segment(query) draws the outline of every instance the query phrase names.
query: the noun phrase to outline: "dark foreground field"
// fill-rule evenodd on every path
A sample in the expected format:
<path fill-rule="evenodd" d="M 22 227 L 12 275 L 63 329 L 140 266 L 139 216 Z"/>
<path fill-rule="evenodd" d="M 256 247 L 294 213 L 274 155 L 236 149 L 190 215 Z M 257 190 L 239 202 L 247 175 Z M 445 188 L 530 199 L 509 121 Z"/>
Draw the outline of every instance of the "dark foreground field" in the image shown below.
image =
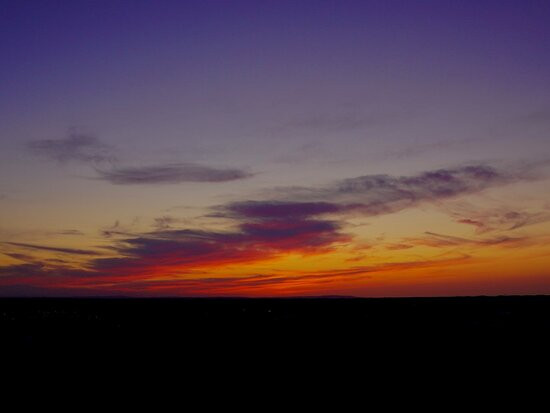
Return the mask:
<path fill-rule="evenodd" d="M 442 339 L 460 340 L 471 345 L 490 337 L 506 342 L 528 339 L 539 343 L 550 335 L 550 296 L 515 296 L 509 297 L 419 298 L 372 299 L 350 298 L 252 299 L 219 298 L 215 299 L 96 299 L 10 298 L 0 299 L 0 331 L 2 348 L 30 351 L 73 351 L 92 350 L 125 351 L 129 350 L 154 351 L 175 349 L 186 350 L 187 354 L 220 353 L 230 354 L 278 349 L 292 352 L 333 349 L 343 352 L 391 346 L 405 348 Z"/>

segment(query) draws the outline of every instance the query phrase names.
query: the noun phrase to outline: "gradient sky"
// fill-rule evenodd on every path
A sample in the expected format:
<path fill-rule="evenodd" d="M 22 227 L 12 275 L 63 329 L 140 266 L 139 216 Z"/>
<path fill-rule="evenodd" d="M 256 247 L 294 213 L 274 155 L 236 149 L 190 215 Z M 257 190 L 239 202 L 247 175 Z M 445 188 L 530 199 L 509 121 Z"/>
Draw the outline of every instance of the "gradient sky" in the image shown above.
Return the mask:
<path fill-rule="evenodd" d="M 169 296 L 278 296 L 301 295 L 417 296 L 550 293 L 550 1 L 365 1 L 47 1 L 3 0 L 0 9 L 0 296 L 83 296 L 110 295 Z"/>

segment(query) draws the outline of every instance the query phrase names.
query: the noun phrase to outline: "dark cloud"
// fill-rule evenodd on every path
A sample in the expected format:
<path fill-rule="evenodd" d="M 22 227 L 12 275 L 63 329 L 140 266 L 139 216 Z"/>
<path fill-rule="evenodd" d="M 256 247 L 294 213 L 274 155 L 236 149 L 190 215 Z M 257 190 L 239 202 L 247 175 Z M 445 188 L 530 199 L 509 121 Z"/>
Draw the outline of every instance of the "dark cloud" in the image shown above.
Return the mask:
<path fill-rule="evenodd" d="M 42 250 L 63 253 L 67 254 L 82 255 L 90 255 L 88 256 L 101 255 L 95 251 L 78 249 L 53 247 L 45 246 L 30 244 L 14 242 L 3 242 L 5 244 L 18 247 L 27 249 Z"/>
<path fill-rule="evenodd" d="M 339 226 L 336 222 L 295 218 L 296 219 L 266 219 L 258 221 L 245 221 L 240 223 L 235 231 L 222 232 L 187 230 L 165 230 L 152 232 L 119 241 L 115 250 L 123 257 L 97 259 L 93 261 L 92 266 L 97 271 L 123 271 L 130 268 L 142 271 L 151 271 L 151 268 L 180 268 L 206 267 L 239 262 L 248 262 L 268 259 L 283 253 L 296 253 L 303 254 L 319 252 L 325 250 L 335 243 L 348 241 L 349 237 L 339 232 Z"/>
<path fill-rule="evenodd" d="M 116 291 L 112 291 L 102 290 L 100 291 L 92 289 L 72 288 L 68 288 L 65 286 L 59 286 L 50 288 L 33 286 L 26 283 L 18 283 L 20 284 L 6 285 L 0 285 L 0 297 L 50 297 L 54 298 L 63 297 L 95 297 L 99 296 L 103 297 L 116 296 L 122 295 Z"/>
<path fill-rule="evenodd" d="M 313 215 L 331 210 L 330 204 L 307 204 L 296 207 L 291 204 L 276 203 L 268 206 L 262 203 L 245 202 L 228 205 L 220 208 L 227 218 L 230 214 L 234 222 L 234 231 L 210 231 L 186 229 L 174 229 L 169 226 L 177 220 L 173 218 L 162 217 L 156 220 L 156 231 L 126 236 L 118 240 L 113 249 L 119 257 L 93 260 L 90 267 L 99 274 L 132 274 L 135 278 L 142 274 L 150 274 L 161 268 L 166 272 L 175 271 L 179 272 L 190 269 L 266 260 L 282 254 L 294 253 L 301 254 L 319 253 L 328 250 L 335 243 L 349 241 L 350 237 L 341 233 L 339 223 L 330 220 L 312 219 Z"/>
<path fill-rule="evenodd" d="M 484 165 L 474 165 L 448 169 L 442 169 L 426 172 L 410 177 L 395 177 L 387 175 L 369 175 L 345 180 L 338 183 L 329 190 L 329 194 L 340 196 L 353 195 L 363 195 L 369 201 L 366 205 L 372 207 L 374 213 L 379 207 L 383 212 L 385 205 L 402 202 L 406 204 L 427 200 L 435 200 L 479 191 L 492 186 L 510 182 L 515 178 L 490 166 Z"/>
<path fill-rule="evenodd" d="M 112 147 L 102 142 L 98 138 L 91 136 L 82 134 L 72 133 L 67 138 L 38 140 L 32 141 L 27 143 L 27 148 L 32 152 L 36 154 L 56 161 L 62 163 L 71 161 L 89 163 L 94 163 L 112 162 L 116 160 Z"/>
<path fill-rule="evenodd" d="M 54 284 L 72 281 L 76 284 L 86 283 L 88 277 L 89 279 L 98 274 L 92 271 L 83 269 L 77 269 L 69 266 L 63 261 L 49 259 L 42 262 L 35 261 L 23 264 L 19 264 L 0 267 L 0 285 L 5 285 L 10 283 L 10 278 L 18 278 L 27 280 L 31 286 L 34 283 L 38 285 L 43 284 L 43 282 Z"/>
<path fill-rule="evenodd" d="M 339 243 L 349 242 L 351 237 L 341 232 L 342 221 L 326 219 L 326 215 L 359 214 L 370 216 L 393 212 L 425 202 L 434 201 L 476 192 L 487 188 L 512 182 L 521 178 L 515 174 L 505 173 L 488 166 L 479 165 L 431 171 L 410 177 L 394 177 L 386 175 L 363 176 L 338 182 L 330 187 L 309 190 L 308 194 L 313 198 L 324 198 L 328 200 L 300 201 L 271 200 L 234 202 L 216 207 L 213 216 L 231 219 L 235 225 L 235 230 L 223 232 L 170 228 L 173 218 L 160 217 L 156 222 L 156 231 L 132 236 L 128 234 L 113 248 L 120 257 L 96 259 L 92 264 L 93 270 L 99 274 L 131 274 L 135 277 L 162 269 L 162 272 L 198 268 L 264 260 L 288 253 L 304 254 L 326 252 Z M 424 237 L 386 246 L 391 250 L 412 248 L 417 245 L 425 245 L 433 247 L 511 245 L 523 242 L 522 238 L 503 237 L 475 240 L 427 232 Z"/>
<path fill-rule="evenodd" d="M 333 221 L 319 220 L 289 219 L 285 220 L 266 220 L 259 222 L 249 222 L 241 224 L 241 230 L 259 246 L 269 249 L 272 248 L 282 251 L 289 250 L 304 251 L 330 245 L 338 241 L 342 241 L 344 237 L 338 233 L 339 224 Z"/>
<path fill-rule="evenodd" d="M 43 273 L 44 266 L 39 263 L 25 263 L 27 264 L 22 264 L 0 267 L 0 277 L 6 277 L 4 278 L 13 277 L 34 277 L 38 274 Z"/>
<path fill-rule="evenodd" d="M 96 169 L 100 179 L 107 181 L 113 184 L 123 185 L 140 184 L 170 184 L 186 182 L 224 182 L 245 179 L 254 175 L 241 169 L 221 169 L 193 164 L 182 163 L 184 164 L 171 164 L 155 166 L 113 168 L 109 170 L 104 170 Z"/>

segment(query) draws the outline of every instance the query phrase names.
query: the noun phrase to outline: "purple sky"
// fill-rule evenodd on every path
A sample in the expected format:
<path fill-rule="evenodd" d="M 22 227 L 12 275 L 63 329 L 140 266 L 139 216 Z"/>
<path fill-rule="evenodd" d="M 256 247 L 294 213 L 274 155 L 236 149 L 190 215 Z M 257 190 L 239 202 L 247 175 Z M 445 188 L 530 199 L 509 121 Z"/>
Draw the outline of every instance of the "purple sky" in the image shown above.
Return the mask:
<path fill-rule="evenodd" d="M 218 230 L 229 225 L 211 212 L 211 207 L 254 200 L 311 201 L 312 196 L 288 187 L 319 188 L 364 175 L 389 174 L 399 182 L 441 168 L 453 170 L 467 164 L 491 164 L 507 169 L 547 162 L 550 156 L 550 2 L 546 1 L 162 1 L 47 1 L 3 0 L 0 9 L 0 242 L 43 244 L 51 231 L 78 231 L 87 237 L 57 240 L 56 247 L 82 249 L 98 243 L 97 233 L 107 228 L 142 231 L 152 222 Z M 535 202 L 529 207 L 546 208 L 548 201 L 534 188 L 503 196 Z M 492 208 L 509 202 L 487 196 L 481 203 Z M 439 212 L 418 222 L 438 222 L 439 213 L 449 214 L 445 206 Z M 424 227 L 424 231 L 438 232 L 438 228 Z M 411 218 L 404 227 L 413 230 Z"/>

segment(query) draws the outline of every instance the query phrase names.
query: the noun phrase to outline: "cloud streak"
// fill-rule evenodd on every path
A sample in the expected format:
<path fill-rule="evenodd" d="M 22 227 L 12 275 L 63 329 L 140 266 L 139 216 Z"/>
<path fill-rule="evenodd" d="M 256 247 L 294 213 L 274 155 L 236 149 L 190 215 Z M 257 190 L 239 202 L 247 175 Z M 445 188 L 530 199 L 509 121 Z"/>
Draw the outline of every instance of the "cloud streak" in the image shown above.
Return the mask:
<path fill-rule="evenodd" d="M 477 239 L 472 239 L 448 235 L 426 231 L 425 236 L 421 238 L 411 239 L 407 240 L 408 245 L 420 245 L 438 248 L 464 246 L 480 247 L 485 246 L 501 246 L 505 247 L 514 246 L 518 246 L 529 241 L 524 237 L 519 237 L 501 236 L 489 238 Z"/>
<path fill-rule="evenodd" d="M 164 165 L 137 167 L 120 167 L 107 170 L 96 169 L 100 179 L 118 185 L 160 184 L 174 184 L 186 182 L 200 182 L 204 183 L 225 182 L 245 179 L 254 175 L 241 169 L 231 168 L 222 169 L 187 163 L 177 163 Z"/>
<path fill-rule="evenodd" d="M 221 295 L 287 295 L 316 293 L 318 288 L 326 289 L 333 285 L 340 285 L 346 282 L 371 279 L 378 274 L 399 272 L 456 265 L 471 259 L 469 255 L 462 255 L 444 259 L 407 261 L 315 271 L 302 271 L 294 274 L 268 273 L 246 275 L 235 277 L 208 277 L 195 279 L 183 278 L 174 278 L 162 280 L 138 276 L 116 278 L 115 274 L 99 277 L 93 272 L 60 268 L 47 268 L 38 264 L 13 265 L 8 267 L 0 268 L 0 295 L 12 295 L 13 287 L 31 294 L 38 291 L 38 295 L 90 295 L 133 294 L 149 296 L 178 295 L 196 296 Z"/>

